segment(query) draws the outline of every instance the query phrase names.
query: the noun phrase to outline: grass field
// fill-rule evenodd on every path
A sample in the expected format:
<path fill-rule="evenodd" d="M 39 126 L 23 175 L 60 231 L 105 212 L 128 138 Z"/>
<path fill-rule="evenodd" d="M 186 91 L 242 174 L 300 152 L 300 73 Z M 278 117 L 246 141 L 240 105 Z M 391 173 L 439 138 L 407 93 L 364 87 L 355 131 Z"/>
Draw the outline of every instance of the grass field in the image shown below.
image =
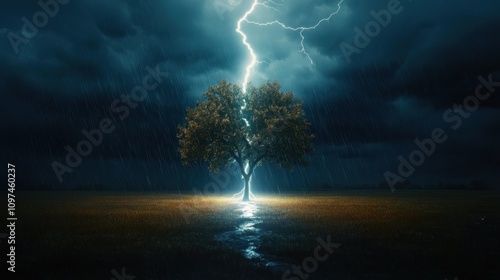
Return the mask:
<path fill-rule="evenodd" d="M 281 279 L 286 266 L 267 267 L 256 259 L 246 258 L 243 253 L 246 249 L 265 258 L 274 258 L 288 265 L 295 264 L 300 266 L 307 257 L 312 257 L 318 244 L 317 237 L 340 244 L 326 261 L 317 261 L 317 267 L 307 275 L 309 279 L 446 279 L 500 279 L 500 243 L 498 238 L 500 222 L 500 193 L 492 191 L 421 191 L 392 193 L 383 191 L 342 191 L 337 193 L 311 196 L 297 195 L 258 197 L 248 210 L 243 203 L 221 197 L 199 197 L 150 193 L 17 192 L 17 238 L 16 266 L 18 274 L 29 273 L 39 279 L 133 279 L 122 277 L 123 267 L 126 275 L 135 276 L 135 280 L 164 279 Z M 190 209 L 188 223 L 179 208 Z M 223 233 L 228 233 L 226 242 L 216 238 Z M 0 245 L 3 253 L 8 249 L 3 241 Z M 287 279 L 302 279 L 292 274 Z M 236 234 L 245 241 L 234 239 Z M 117 277 L 112 270 L 121 276 Z"/>

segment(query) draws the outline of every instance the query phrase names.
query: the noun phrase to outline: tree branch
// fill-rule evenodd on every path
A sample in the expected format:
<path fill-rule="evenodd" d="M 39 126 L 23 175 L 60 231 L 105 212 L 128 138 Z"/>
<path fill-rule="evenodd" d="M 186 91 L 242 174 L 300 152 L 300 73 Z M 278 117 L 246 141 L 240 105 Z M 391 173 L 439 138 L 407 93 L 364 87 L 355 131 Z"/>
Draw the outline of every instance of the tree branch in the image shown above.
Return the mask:
<path fill-rule="evenodd" d="M 250 164 L 249 169 L 249 174 L 250 176 L 253 172 L 254 167 L 263 159 L 268 155 L 265 153 L 263 154 L 258 157 Z"/>
<path fill-rule="evenodd" d="M 241 153 L 241 152 L 237 145 L 235 145 L 238 155 L 238 156 L 241 161 L 241 156 L 242 158 Z"/>
<path fill-rule="evenodd" d="M 230 155 L 235 159 L 239 166 L 241 172 L 244 177 L 248 176 L 249 175 L 245 173 L 245 169 L 243 165 L 243 163 L 241 159 L 240 151 L 238 149 L 238 155 L 237 155 L 232 151 L 230 151 Z"/>
<path fill-rule="evenodd" d="M 241 160 L 239 156 L 234 153 L 233 151 L 229 151 L 230 154 L 237 162 Z"/>
<path fill-rule="evenodd" d="M 247 140 L 244 136 L 243 138 L 244 142 L 246 147 L 249 149 L 251 149 L 251 145 L 248 140 L 248 138 Z"/>

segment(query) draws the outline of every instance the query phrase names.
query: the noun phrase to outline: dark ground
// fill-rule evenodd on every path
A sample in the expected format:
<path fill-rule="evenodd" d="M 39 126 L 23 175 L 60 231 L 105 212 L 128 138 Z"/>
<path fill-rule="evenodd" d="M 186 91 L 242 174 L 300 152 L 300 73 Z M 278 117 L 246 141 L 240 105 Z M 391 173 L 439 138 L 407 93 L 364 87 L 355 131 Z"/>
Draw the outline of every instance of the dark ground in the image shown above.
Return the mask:
<path fill-rule="evenodd" d="M 495 191 L 364 191 L 340 191 L 335 193 L 310 196 L 296 195 L 258 197 L 247 214 L 243 203 L 226 198 L 216 197 L 205 198 L 157 193 L 17 192 L 16 263 L 17 279 L 103 279 L 107 280 L 182 279 L 280 279 L 287 266 L 266 267 L 260 259 L 246 259 L 241 252 L 249 245 L 254 245 L 253 252 L 285 263 L 300 265 L 305 258 L 314 256 L 318 237 L 326 240 L 329 234 L 332 242 L 341 244 L 326 261 L 318 262 L 318 268 L 307 275 L 310 279 L 500 279 L 500 192 Z M 242 247 L 216 238 L 225 232 L 255 239 L 239 241 Z M 189 225 L 178 206 L 186 206 L 195 211 L 189 215 Z M 5 238 L 0 245 L 3 257 L 7 250 Z M 291 274 L 287 279 L 302 279 Z M 234 229 L 249 226 L 240 231 Z"/>

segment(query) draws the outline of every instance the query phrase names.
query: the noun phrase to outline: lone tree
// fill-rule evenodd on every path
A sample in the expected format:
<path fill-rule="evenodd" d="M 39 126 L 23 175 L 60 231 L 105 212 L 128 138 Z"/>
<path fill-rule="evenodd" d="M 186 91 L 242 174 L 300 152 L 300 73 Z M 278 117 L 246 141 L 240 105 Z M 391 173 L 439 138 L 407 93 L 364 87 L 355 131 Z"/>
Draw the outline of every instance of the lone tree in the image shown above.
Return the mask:
<path fill-rule="evenodd" d="M 211 87 L 203 94 L 206 100 L 197 102 L 196 108 L 188 108 L 185 126 L 179 125 L 179 131 L 178 135 L 180 146 L 179 151 L 185 165 L 195 162 L 205 161 L 209 162 L 209 169 L 214 172 L 219 172 L 221 168 L 230 164 L 235 161 L 238 165 L 245 182 L 243 201 L 249 201 L 249 182 L 255 167 L 264 162 L 272 162 L 290 170 L 296 165 L 306 165 L 305 155 L 312 150 L 312 141 L 314 137 L 308 130 L 310 123 L 304 118 L 303 103 L 289 92 L 285 93 L 280 91 L 280 85 L 276 82 L 263 84 L 258 88 L 249 85 L 245 93 L 240 86 L 222 80 L 217 86 Z"/>

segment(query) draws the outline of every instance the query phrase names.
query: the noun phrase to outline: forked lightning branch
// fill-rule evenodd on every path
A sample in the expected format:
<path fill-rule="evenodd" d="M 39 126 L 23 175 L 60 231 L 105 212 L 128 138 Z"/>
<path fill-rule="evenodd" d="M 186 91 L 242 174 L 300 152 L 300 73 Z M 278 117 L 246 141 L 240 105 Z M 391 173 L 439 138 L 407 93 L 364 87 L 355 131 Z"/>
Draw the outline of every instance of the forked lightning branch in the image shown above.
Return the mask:
<path fill-rule="evenodd" d="M 249 10 L 247 10 L 243 16 L 238 20 L 236 32 L 240 34 L 242 38 L 242 42 L 245 46 L 250 56 L 250 60 L 245 69 L 242 85 L 243 91 L 245 93 L 247 85 L 250 80 L 250 76 L 252 71 L 257 64 L 260 63 L 252 46 L 248 41 L 248 36 L 242 29 L 242 24 L 244 21 L 245 23 L 263 27 L 275 25 L 285 30 L 293 31 L 298 33 L 300 37 L 300 48 L 299 52 L 303 54 L 307 57 L 312 65 L 313 61 L 306 49 L 305 44 L 305 37 L 304 32 L 306 31 L 315 29 L 325 22 L 329 21 L 332 17 L 340 12 L 341 6 L 344 0 L 339 1 L 335 10 L 326 17 L 319 19 L 314 25 L 308 26 L 302 26 L 292 27 L 278 20 L 276 20 L 265 22 L 260 22 L 252 21 L 248 19 L 255 11 L 258 5 L 263 7 L 276 10 L 272 5 L 277 6 L 283 5 L 270 0 L 259 2 L 259 0 L 254 0 Z"/>

